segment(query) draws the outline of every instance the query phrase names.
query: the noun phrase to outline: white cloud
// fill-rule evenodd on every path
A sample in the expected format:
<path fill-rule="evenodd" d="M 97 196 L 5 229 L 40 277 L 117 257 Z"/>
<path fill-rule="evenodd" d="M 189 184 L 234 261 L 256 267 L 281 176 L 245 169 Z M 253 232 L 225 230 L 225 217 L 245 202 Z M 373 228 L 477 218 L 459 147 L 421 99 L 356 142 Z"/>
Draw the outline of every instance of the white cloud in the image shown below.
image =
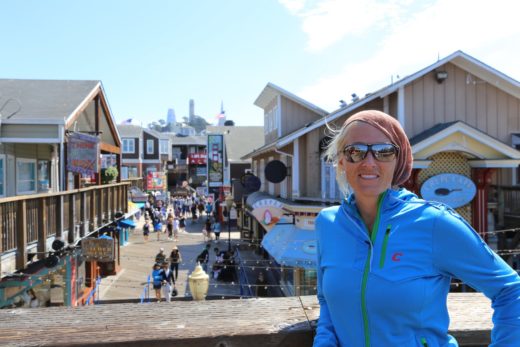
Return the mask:
<path fill-rule="evenodd" d="M 331 111 L 338 108 L 338 99 L 349 99 L 351 93 L 355 92 L 361 96 L 368 92 L 372 92 L 390 83 L 392 76 L 399 74 L 403 77 L 413 73 L 435 62 L 438 54 L 442 58 L 460 49 L 489 65 L 507 74 L 516 79 L 520 79 L 520 68 L 517 63 L 520 59 L 520 48 L 517 44 L 520 33 L 520 28 L 517 24 L 517 14 L 520 9 L 520 2 L 496 0 L 491 7 L 488 2 L 468 1 L 439 0 L 434 4 L 408 17 L 399 19 L 401 24 L 392 28 L 388 35 L 375 42 L 366 42 L 367 45 L 380 47 L 376 53 L 361 61 L 349 63 L 338 69 L 339 73 L 329 76 L 324 76 L 315 83 L 303 89 L 297 94 Z M 501 64 L 497 67 L 494 63 Z"/>

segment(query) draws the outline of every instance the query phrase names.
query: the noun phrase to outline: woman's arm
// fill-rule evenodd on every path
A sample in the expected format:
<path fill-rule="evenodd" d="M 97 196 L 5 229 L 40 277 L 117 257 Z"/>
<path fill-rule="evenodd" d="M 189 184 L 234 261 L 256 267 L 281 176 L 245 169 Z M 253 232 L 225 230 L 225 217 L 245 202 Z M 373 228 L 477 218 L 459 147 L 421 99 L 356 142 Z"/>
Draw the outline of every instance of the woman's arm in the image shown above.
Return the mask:
<path fill-rule="evenodd" d="M 313 347 L 331 347 L 340 346 L 336 336 L 335 329 L 331 320 L 327 303 L 322 290 L 322 284 L 323 272 L 321 266 L 321 256 L 322 252 L 320 240 L 322 236 L 321 230 L 322 230 L 320 216 L 316 220 L 317 253 L 317 295 L 320 306 L 320 314 L 314 339 Z"/>
<path fill-rule="evenodd" d="M 435 223 L 433 235 L 433 249 L 434 265 L 444 274 L 456 277 L 487 296 L 492 302 L 492 308 L 494 309 L 493 320 L 494 325 L 491 336 L 492 342 L 491 346 L 520 346 L 520 278 L 517 273 L 485 244 L 481 238 L 465 220 L 457 214 L 449 210 L 441 212 Z"/>

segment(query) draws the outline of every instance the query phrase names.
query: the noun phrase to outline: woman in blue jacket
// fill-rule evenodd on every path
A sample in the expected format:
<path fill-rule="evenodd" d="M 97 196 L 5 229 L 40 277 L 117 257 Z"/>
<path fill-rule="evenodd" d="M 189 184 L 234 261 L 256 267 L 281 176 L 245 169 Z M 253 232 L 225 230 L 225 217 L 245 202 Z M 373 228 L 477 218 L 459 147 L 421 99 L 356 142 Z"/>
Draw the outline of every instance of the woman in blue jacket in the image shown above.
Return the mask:
<path fill-rule="evenodd" d="M 449 324 L 447 297 L 452 277 L 456 277 L 485 294 L 492 301 L 494 327 L 491 334 L 492 346 L 520 346 L 520 277 L 501 258 L 491 251 L 469 224 L 455 212 L 443 204 L 424 201 L 405 189 L 392 188 L 403 184 L 410 176 L 412 165 L 411 146 L 397 119 L 378 111 L 363 111 L 349 117 L 330 145 L 327 154 L 337 165 L 337 180 L 345 192 L 347 185 L 352 193 L 341 205 L 322 210 L 316 221 L 318 252 L 317 272 L 320 315 L 313 346 L 383 347 L 392 346 L 458 346 L 456 340 L 447 333 Z"/>

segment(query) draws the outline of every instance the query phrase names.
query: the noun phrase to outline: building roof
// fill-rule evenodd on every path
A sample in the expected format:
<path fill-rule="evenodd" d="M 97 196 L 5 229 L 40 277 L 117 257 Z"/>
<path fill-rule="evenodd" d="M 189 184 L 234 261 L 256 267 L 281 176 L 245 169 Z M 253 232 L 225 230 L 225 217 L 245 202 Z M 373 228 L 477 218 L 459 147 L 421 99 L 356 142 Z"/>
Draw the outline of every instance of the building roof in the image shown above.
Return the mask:
<path fill-rule="evenodd" d="M 76 111 L 89 96 L 98 92 L 98 88 L 101 88 L 101 82 L 96 80 L 40 80 L 18 79 L 0 79 L 0 101 L 3 106 L 7 100 L 11 100 L 5 106 L 2 111 L 2 123 L 35 122 L 39 122 L 55 124 L 65 124 L 69 118 L 74 116 Z"/>
<path fill-rule="evenodd" d="M 129 138 L 140 138 L 142 135 L 143 128 L 141 126 L 128 124 L 119 124 L 121 125 L 117 125 L 117 128 L 119 133 L 122 138 L 124 137 Z"/>
<path fill-rule="evenodd" d="M 270 82 L 266 86 L 261 93 L 257 98 L 254 103 L 255 105 L 265 109 L 272 100 L 279 95 L 283 96 L 304 107 L 317 113 L 322 116 L 326 116 L 329 112 L 309 102 Z"/>
<path fill-rule="evenodd" d="M 278 148 L 285 146 L 292 142 L 297 138 L 342 116 L 358 109 L 372 100 L 382 98 L 409 84 L 436 69 L 448 63 L 451 63 L 472 74 L 477 78 L 485 81 L 493 85 L 507 93 L 520 99 L 520 82 L 485 64 L 465 53 L 459 50 L 427 67 L 392 84 L 386 86 L 372 93 L 345 107 L 339 108 L 328 115 L 309 124 L 280 139 L 277 143 Z"/>
<path fill-rule="evenodd" d="M 169 136 L 171 142 L 173 146 L 178 145 L 187 145 L 202 146 L 206 146 L 207 144 L 207 137 L 202 135 L 188 136 L 178 136 L 171 134 Z"/>
<path fill-rule="evenodd" d="M 265 138 L 263 126 L 207 126 L 206 129 L 207 134 L 223 134 L 228 158 L 231 163 L 247 163 L 249 160 L 240 159 L 245 155 L 255 149 L 263 146 Z"/>

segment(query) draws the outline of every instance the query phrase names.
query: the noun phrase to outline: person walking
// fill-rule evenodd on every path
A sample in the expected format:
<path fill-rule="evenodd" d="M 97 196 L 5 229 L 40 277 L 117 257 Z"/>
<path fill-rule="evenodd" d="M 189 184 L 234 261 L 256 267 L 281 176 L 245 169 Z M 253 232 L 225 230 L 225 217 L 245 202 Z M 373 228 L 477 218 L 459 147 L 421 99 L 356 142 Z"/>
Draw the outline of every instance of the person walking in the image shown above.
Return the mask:
<path fill-rule="evenodd" d="M 177 280 L 178 278 L 178 273 L 179 265 L 182 261 L 182 256 L 177 246 L 175 245 L 174 245 L 170 254 L 170 268 L 174 274 L 174 279 Z"/>
<path fill-rule="evenodd" d="M 155 258 L 155 262 L 161 265 L 165 262 L 166 258 L 166 256 L 164 252 L 164 248 L 161 247 L 159 251 L 156 255 Z"/>
<path fill-rule="evenodd" d="M 157 302 L 161 302 L 161 290 L 163 282 L 163 277 L 162 273 L 163 271 L 161 268 L 161 264 L 159 263 L 155 263 L 153 267 L 152 273 L 151 277 L 152 277 L 153 288 L 155 291 Z"/>
<path fill-rule="evenodd" d="M 218 243 L 220 239 L 221 227 L 220 222 L 217 220 L 215 220 L 215 221 L 212 228 L 215 235 L 215 242 Z"/>
<path fill-rule="evenodd" d="M 326 155 L 336 168 L 336 180 L 346 195 L 347 187 L 353 192 L 338 206 L 323 208 L 316 219 L 317 257 L 317 294 L 320 307 L 320 314 L 314 339 L 314 347 L 347 346 L 459 346 L 454 337 L 448 334 L 449 318 L 447 298 L 453 276 L 479 290 L 491 300 L 494 311 L 490 346 L 520 346 L 520 276 L 513 269 L 491 250 L 464 218 L 442 203 L 426 201 L 400 186 L 406 182 L 411 174 L 413 161 L 411 146 L 398 120 L 380 111 L 366 110 L 350 116 L 330 143 Z"/>
<path fill-rule="evenodd" d="M 209 254 L 209 250 L 211 246 L 211 244 L 209 243 L 207 243 L 204 249 L 197 257 L 197 263 L 198 261 L 201 265 L 205 273 L 206 271 L 206 274 L 208 270 Z"/>
<path fill-rule="evenodd" d="M 149 237 L 150 229 L 151 228 L 149 220 L 146 220 L 144 225 L 143 226 L 143 236 L 144 242 L 147 242 Z"/>
<path fill-rule="evenodd" d="M 162 293 L 165 298 L 167 302 L 171 302 L 171 293 L 173 288 L 175 284 L 175 281 L 173 277 L 173 272 L 169 267 L 167 262 L 162 263 Z"/>
<path fill-rule="evenodd" d="M 178 218 L 174 218 L 173 223 L 172 221 L 173 237 L 174 241 L 178 241 L 179 231 L 179 220 Z"/>

